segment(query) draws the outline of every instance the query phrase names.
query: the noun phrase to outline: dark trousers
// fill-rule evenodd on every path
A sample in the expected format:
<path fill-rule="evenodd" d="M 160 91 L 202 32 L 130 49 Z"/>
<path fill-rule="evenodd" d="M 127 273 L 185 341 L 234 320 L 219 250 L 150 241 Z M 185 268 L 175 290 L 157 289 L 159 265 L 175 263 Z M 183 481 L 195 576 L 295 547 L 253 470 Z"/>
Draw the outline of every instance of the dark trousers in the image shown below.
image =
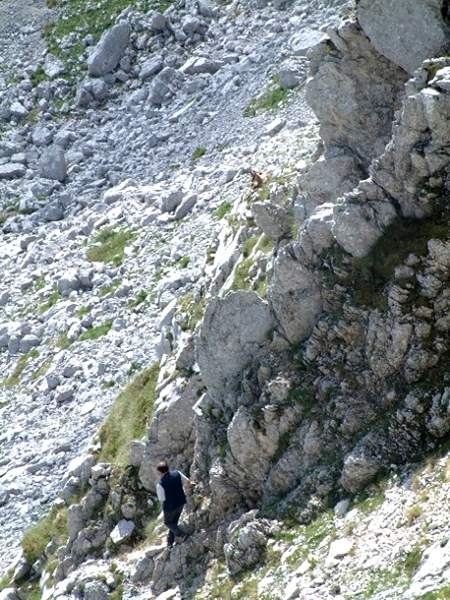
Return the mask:
<path fill-rule="evenodd" d="M 185 532 L 178 526 L 178 522 L 180 518 L 182 511 L 184 507 L 184 503 L 173 509 L 164 509 L 163 513 L 164 517 L 164 523 L 169 530 L 167 538 L 168 545 L 173 545 L 175 537 L 180 537 L 185 535 Z"/>

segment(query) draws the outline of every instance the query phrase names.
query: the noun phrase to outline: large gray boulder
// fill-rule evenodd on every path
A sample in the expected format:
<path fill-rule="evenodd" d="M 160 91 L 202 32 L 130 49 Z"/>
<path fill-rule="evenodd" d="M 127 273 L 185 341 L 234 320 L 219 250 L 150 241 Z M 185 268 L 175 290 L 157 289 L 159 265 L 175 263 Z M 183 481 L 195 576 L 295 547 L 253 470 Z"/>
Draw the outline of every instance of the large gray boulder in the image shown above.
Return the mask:
<path fill-rule="evenodd" d="M 7 163 L 0 166 L 0 179 L 13 179 L 19 177 L 23 177 L 26 173 L 26 167 L 19 163 Z"/>
<path fill-rule="evenodd" d="M 39 176 L 43 178 L 63 182 L 67 175 L 67 167 L 64 150 L 58 145 L 53 145 L 45 150 L 41 157 L 39 164 Z"/>
<path fill-rule="evenodd" d="M 288 208 L 282 207 L 268 201 L 263 202 L 256 202 L 252 204 L 252 213 L 259 228 L 269 237 L 273 240 L 277 241 L 284 237 L 288 237 L 291 233 L 292 227 L 292 216 L 291 216 Z"/>
<path fill-rule="evenodd" d="M 259 349 L 267 340 L 267 333 L 274 327 L 274 321 L 269 305 L 254 292 L 238 291 L 227 294 L 224 299 L 218 298 L 212 301 L 207 305 L 197 344 L 197 361 L 200 368 L 201 376 L 211 397 L 217 400 L 221 399 L 226 389 L 236 384 L 236 379 Z"/>
<path fill-rule="evenodd" d="M 450 46 L 449 29 L 442 16 L 442 11 L 445 4 L 444 0 L 360 0 L 357 6 L 357 16 L 359 23 L 367 36 L 377 51 L 410 74 L 414 72 L 422 63 L 426 59 L 446 54 Z"/>
<path fill-rule="evenodd" d="M 403 83 L 408 79 L 405 71 L 378 53 L 356 22 L 346 21 L 338 30 L 328 30 L 329 39 L 322 41 L 310 54 L 310 66 L 312 78 L 308 81 L 306 89 L 306 98 L 321 124 L 320 131 L 326 150 L 333 147 L 348 148 L 357 156 L 363 167 L 367 167 L 373 158 L 381 154 L 391 135 L 392 122 L 399 98 L 403 93 Z"/>
<path fill-rule="evenodd" d="M 311 334 L 317 317 L 322 310 L 322 299 L 320 287 L 312 270 L 308 269 L 299 259 L 297 255 L 303 253 L 300 244 L 296 243 L 285 246 L 279 253 L 274 266 L 274 274 L 271 280 L 268 297 L 283 334 L 292 345 Z"/>
<path fill-rule="evenodd" d="M 153 105 L 159 106 L 172 95 L 174 89 L 184 80 L 184 76 L 181 72 L 177 71 L 171 67 L 165 67 L 152 81 L 149 87 L 148 102 Z"/>
<path fill-rule="evenodd" d="M 373 245 L 381 235 L 386 227 L 390 225 L 394 220 L 396 216 L 396 212 L 390 201 L 386 201 L 376 202 L 354 203 L 350 201 L 340 203 L 335 206 L 332 226 L 332 233 L 340 245 L 348 252 L 357 258 L 361 258 L 367 255 Z"/>
<path fill-rule="evenodd" d="M 354 493 L 364 488 L 372 480 L 379 470 L 381 466 L 377 460 L 365 449 L 363 443 L 345 457 L 344 464 L 341 476 L 341 483 L 343 487 L 347 492 Z"/>
<path fill-rule="evenodd" d="M 431 177 L 440 177 L 443 170 L 448 169 L 448 141 L 450 134 L 450 97 L 447 90 L 450 89 L 450 59 L 446 57 L 427 62 L 422 68 L 417 70 L 416 77 L 407 83 L 407 95 L 392 129 L 392 138 L 382 156 L 375 160 L 370 170 L 373 181 L 385 190 L 388 195 L 396 199 L 406 217 L 422 218 L 430 214 L 434 194 L 427 194 L 425 185 Z"/>
<path fill-rule="evenodd" d="M 293 88 L 306 81 L 308 70 L 308 63 L 307 59 L 303 57 L 297 58 L 290 58 L 283 61 L 278 68 L 278 74 L 280 85 L 283 89 Z"/>
<path fill-rule="evenodd" d="M 360 180 L 364 178 L 364 174 L 361 168 L 357 157 L 351 154 L 341 154 L 332 156 L 324 156 L 311 165 L 307 172 L 300 177 L 299 181 L 302 191 L 295 200 L 295 210 L 297 218 L 304 219 L 312 214 L 316 207 L 327 202 L 335 201 L 346 193 L 351 192 L 358 184 Z"/>
<path fill-rule="evenodd" d="M 104 33 L 101 38 L 94 51 L 87 60 L 88 66 L 89 74 L 95 76 L 101 76 L 105 75 L 116 67 L 119 63 L 121 56 L 128 44 L 130 33 L 130 27 L 128 23 L 119 23 Z"/>

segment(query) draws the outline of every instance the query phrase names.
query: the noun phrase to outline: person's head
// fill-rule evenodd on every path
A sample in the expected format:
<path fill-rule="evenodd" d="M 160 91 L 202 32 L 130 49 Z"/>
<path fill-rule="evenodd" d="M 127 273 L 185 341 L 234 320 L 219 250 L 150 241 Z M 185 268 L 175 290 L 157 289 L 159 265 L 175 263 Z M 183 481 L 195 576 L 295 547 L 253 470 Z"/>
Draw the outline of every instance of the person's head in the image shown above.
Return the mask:
<path fill-rule="evenodd" d="M 164 474 L 168 472 L 169 470 L 168 466 L 166 462 L 167 461 L 160 461 L 157 466 L 156 468 L 159 473 Z"/>

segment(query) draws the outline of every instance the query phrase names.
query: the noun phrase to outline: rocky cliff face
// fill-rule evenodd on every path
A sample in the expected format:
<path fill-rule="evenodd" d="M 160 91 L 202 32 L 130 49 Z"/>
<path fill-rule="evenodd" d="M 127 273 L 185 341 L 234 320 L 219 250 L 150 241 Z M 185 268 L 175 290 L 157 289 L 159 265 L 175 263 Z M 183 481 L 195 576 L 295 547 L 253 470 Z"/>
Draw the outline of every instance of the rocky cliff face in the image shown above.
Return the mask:
<path fill-rule="evenodd" d="M 0 112 L 2 128 L 0 176 L 3 213 L 0 346 L 3 369 L 0 492 L 4 600 L 38 595 L 43 598 L 157 597 L 161 598 L 439 598 L 447 590 L 445 520 L 439 521 L 439 502 L 449 484 L 445 446 L 450 428 L 449 388 L 447 368 L 450 259 L 448 200 L 450 81 L 448 8 L 444 0 L 406 2 L 360 1 L 354 6 L 333 2 L 218 5 L 182 2 L 163 9 L 136 4 L 115 15 L 101 38 L 80 26 L 69 33 L 61 27 L 73 6 L 54 7 L 52 15 L 38 3 L 20 32 L 37 53 L 40 49 L 39 24 L 54 19 L 45 29 L 50 52 L 16 60 L 17 43 L 1 47 L 10 62 L 3 72 Z M 164 529 L 157 515 L 155 465 L 162 457 L 197 481 L 184 514 L 191 538 L 170 552 L 161 545 Z M 413 475 L 411 464 L 434 451 L 434 465 Z M 4 32 L 15 27 L 6 17 L 15 5 L 3 0 Z M 46 512 L 48 516 L 26 533 L 17 558 L 20 533 Z M 381 545 L 372 538 L 389 522 Z"/>

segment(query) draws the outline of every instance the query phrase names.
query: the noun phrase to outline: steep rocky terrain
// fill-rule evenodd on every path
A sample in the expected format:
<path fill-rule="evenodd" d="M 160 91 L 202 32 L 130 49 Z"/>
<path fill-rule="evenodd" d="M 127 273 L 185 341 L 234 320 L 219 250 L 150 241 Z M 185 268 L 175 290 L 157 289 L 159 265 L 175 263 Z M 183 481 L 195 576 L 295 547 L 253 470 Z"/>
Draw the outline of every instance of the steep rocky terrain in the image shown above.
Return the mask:
<path fill-rule="evenodd" d="M 0 287 L 1 433 L 0 475 L 2 600 L 22 598 L 321 598 L 447 598 L 449 593 L 447 504 L 449 471 L 446 447 L 450 425 L 448 358 L 450 250 L 448 235 L 450 78 L 448 8 L 443 0 L 394 1 L 234 2 L 226 5 L 184 0 L 170 5 L 123 1 L 97 3 L 0 0 L 0 214 L 2 222 Z M 184 516 L 190 539 L 168 551 L 155 497 L 155 463 L 163 457 L 197 481 Z"/>

